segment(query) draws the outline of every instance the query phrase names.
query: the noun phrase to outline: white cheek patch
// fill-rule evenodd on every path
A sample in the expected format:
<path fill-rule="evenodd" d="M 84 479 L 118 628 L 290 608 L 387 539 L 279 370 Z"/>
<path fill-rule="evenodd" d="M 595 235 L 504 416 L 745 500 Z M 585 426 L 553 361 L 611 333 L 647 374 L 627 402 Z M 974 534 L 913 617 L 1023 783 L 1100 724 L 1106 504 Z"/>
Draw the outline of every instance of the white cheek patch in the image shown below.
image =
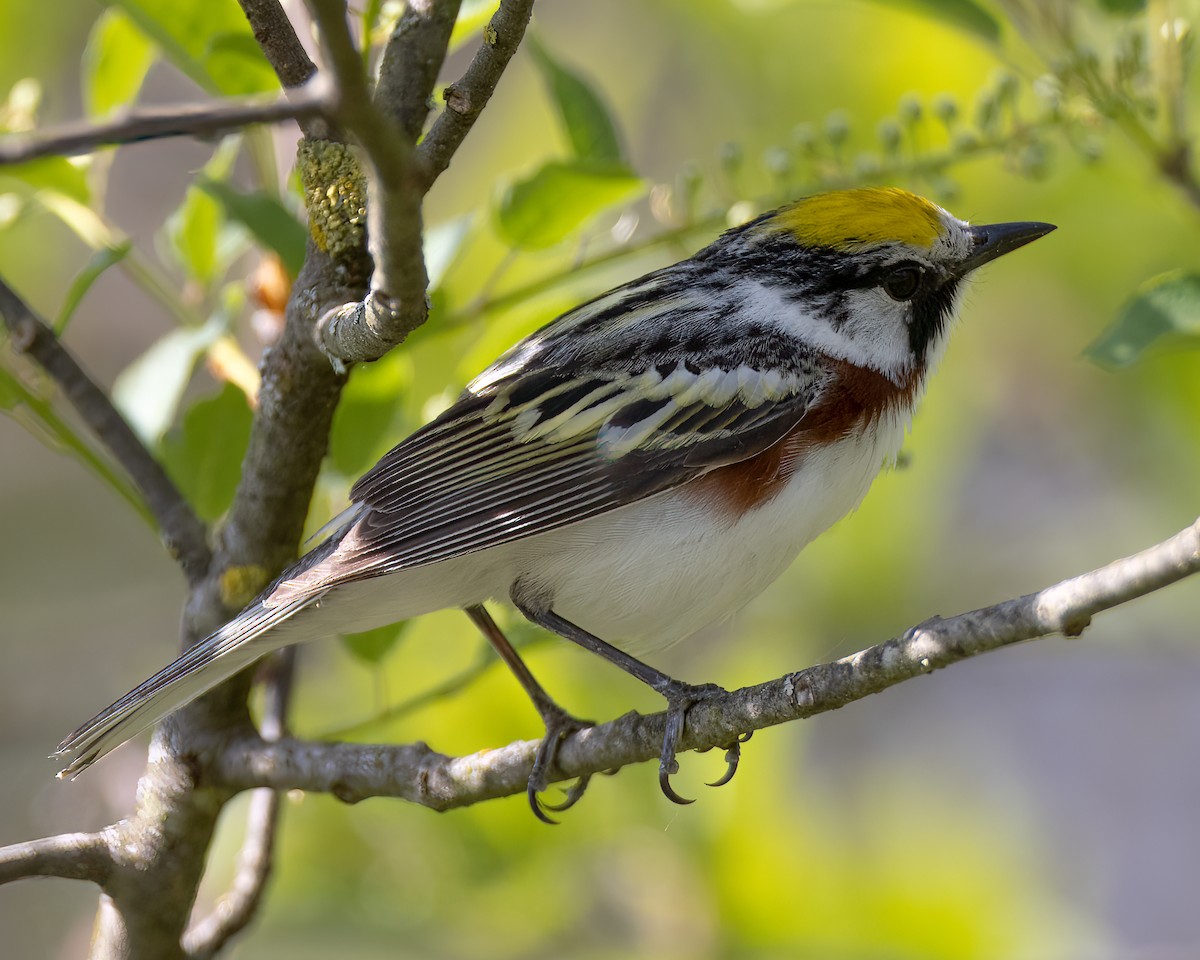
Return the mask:
<path fill-rule="evenodd" d="M 867 358 L 867 365 L 885 373 L 907 369 L 912 363 L 912 349 L 909 342 L 908 332 L 912 309 L 911 304 L 894 300 L 878 287 L 849 290 L 845 296 L 851 319 L 838 331 L 857 344 Z"/>
<path fill-rule="evenodd" d="M 823 353 L 875 370 L 896 381 L 911 367 L 912 359 L 907 339 L 907 305 L 894 301 L 881 290 L 875 288 L 847 291 L 847 303 L 851 316 L 849 322 L 835 331 L 827 318 L 814 316 L 800 304 L 784 298 L 778 290 L 760 283 L 746 283 L 743 309 L 746 320 L 764 323 L 786 332 Z"/>

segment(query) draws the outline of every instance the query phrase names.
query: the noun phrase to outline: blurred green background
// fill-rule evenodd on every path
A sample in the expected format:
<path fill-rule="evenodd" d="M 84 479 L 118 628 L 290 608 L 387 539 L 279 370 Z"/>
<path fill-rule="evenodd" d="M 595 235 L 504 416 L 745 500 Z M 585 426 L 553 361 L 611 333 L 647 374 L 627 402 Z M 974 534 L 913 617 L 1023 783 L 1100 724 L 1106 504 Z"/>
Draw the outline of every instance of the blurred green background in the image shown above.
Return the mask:
<path fill-rule="evenodd" d="M 1045 219 L 1061 230 L 987 270 L 968 294 L 964 319 L 914 425 L 902 468 L 881 476 L 862 508 L 808 548 L 783 578 L 735 619 L 654 660 L 680 679 L 737 687 L 852 652 L 922 621 L 1022 594 L 1160 540 L 1195 519 L 1200 463 L 1200 354 L 1181 338 L 1116 371 L 1083 357 L 1146 282 L 1168 270 L 1200 270 L 1200 210 L 1162 176 L 1136 130 L 1196 125 L 1196 81 L 1172 79 L 1157 25 L 1197 22 L 1194 2 L 876 3 L 854 0 L 546 0 L 535 11 L 542 58 L 525 47 L 427 207 L 439 271 L 433 319 L 396 353 L 352 377 L 311 519 L 314 530 L 341 504 L 352 477 L 452 396 L 504 346 L 582 299 L 700 247 L 727 223 L 820 185 L 881 179 L 924 192 L 971 221 Z M 275 878 L 259 920 L 230 957 L 973 958 L 1170 960 L 1200 955 L 1200 851 L 1196 621 L 1200 588 L 1191 581 L 1101 617 L 1081 640 L 1048 640 L 987 656 L 807 722 L 758 733 L 729 787 L 703 788 L 723 767 L 717 754 L 683 756 L 678 788 L 700 802 L 678 809 L 659 794 L 651 764 L 598 779 L 557 829 L 538 825 L 520 797 L 442 815 L 384 799 L 349 807 L 321 795 L 288 798 Z M 231 206 L 189 187 L 198 171 L 247 192 L 289 168 L 295 133 L 283 130 L 218 145 L 185 141 L 128 147 L 91 165 L 0 173 L 0 271 L 44 316 L 57 317 L 80 270 L 98 268 L 64 337 L 102 384 L 112 385 L 206 515 L 224 509 L 249 413 L 241 391 L 239 347 L 253 364 L 273 321 L 246 291 L 261 255 Z M 48 428 L 8 394 L 0 431 L 0 842 L 103 825 L 130 811 L 146 738 L 126 746 L 75 783 L 58 783 L 43 756 L 62 734 L 174 655 L 184 582 L 145 522 L 92 471 L 43 444 Z M 303 736 L 337 732 L 464 753 L 538 735 L 540 726 L 517 686 L 500 667 L 418 709 L 395 708 L 482 660 L 483 644 L 460 613 L 443 612 L 407 626 L 398 642 L 323 643 L 303 651 L 293 725 Z M 82 0 L 43 4 L 0 2 L 0 95 L 30 75 L 41 80 L 40 123 L 105 111 L 93 78 L 107 77 L 110 102 L 166 103 L 259 89 L 271 80 L 237 42 L 231 68 L 180 11 L 167 21 L 201 46 L 186 77 L 119 21 L 92 30 L 104 7 Z M 96 893 L 65 881 L 32 881 L 0 891 L 6 957 L 73 957 L 85 953 Z M 618 133 L 605 150 L 612 204 L 588 180 L 576 195 L 547 194 L 565 228 L 520 208 L 519 182 L 538 199 L 536 171 L 587 152 L 563 125 L 547 80 L 581 79 Z M 557 641 L 537 641 L 527 654 L 533 670 L 572 712 L 599 720 L 661 704 L 637 683 Z M 1079 64 L 1125 80 L 1136 118 L 1097 108 L 1063 66 L 1064 40 L 1036 16 L 1066 17 Z M 245 797 L 229 807 L 200 900 L 209 905 L 232 877 Z M 34 373 L 8 357 L 9 382 L 43 389 Z M 447 79 L 463 70 L 476 41 L 471 35 L 446 65 Z M 238 28 L 235 3 L 193 7 Z M 129 237 L 136 253 L 96 261 L 94 252 Z M 8 97 L 8 127 L 32 97 L 27 85 Z M 157 342 L 154 362 L 126 370 Z M 519 215 L 551 236 L 532 239 Z"/>

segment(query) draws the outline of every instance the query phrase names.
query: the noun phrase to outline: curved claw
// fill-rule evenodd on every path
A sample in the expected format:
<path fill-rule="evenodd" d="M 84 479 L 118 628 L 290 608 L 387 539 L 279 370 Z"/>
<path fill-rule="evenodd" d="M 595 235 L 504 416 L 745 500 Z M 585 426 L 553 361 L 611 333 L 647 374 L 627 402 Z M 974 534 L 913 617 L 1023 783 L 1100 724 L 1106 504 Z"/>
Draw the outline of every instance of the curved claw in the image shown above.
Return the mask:
<path fill-rule="evenodd" d="M 676 752 L 683 735 L 687 713 L 693 705 L 707 698 L 726 693 L 721 687 L 711 684 L 696 686 L 673 681 L 669 685 L 657 688 L 668 700 L 667 721 L 660 758 L 659 781 L 661 790 L 668 799 L 681 805 L 694 802 L 678 794 L 670 784 L 670 776 L 678 771 Z M 725 747 L 726 771 L 718 780 L 708 785 L 715 787 L 722 786 L 730 781 L 737 771 L 742 744 L 751 738 L 752 732 L 737 735 L 734 741 Z"/>
<path fill-rule="evenodd" d="M 670 784 L 670 776 L 678 772 L 679 767 L 676 757 L 676 751 L 683 734 L 687 710 L 697 701 L 697 688 L 679 683 L 676 688 L 663 692 L 668 701 L 667 721 L 660 755 L 659 778 L 660 789 L 669 801 L 682 805 L 695 802 L 678 794 Z"/>
<path fill-rule="evenodd" d="M 666 764 L 660 764 L 659 775 L 659 782 L 661 790 L 668 800 L 680 805 L 687 805 L 696 801 L 683 797 L 675 791 L 670 782 L 670 777 L 673 772 L 677 772 L 678 764 L 673 762 L 671 766 L 676 769 L 670 770 Z"/>
<path fill-rule="evenodd" d="M 527 798 L 531 809 L 536 818 L 547 825 L 558 825 L 559 821 L 552 818 L 545 813 L 543 808 L 545 805 L 539 800 L 537 788 L 530 782 L 527 787 Z"/>
<path fill-rule="evenodd" d="M 563 812 L 574 806 L 583 795 L 590 781 L 590 775 L 585 775 L 578 778 L 570 788 L 566 790 L 564 799 L 557 803 L 548 803 L 544 801 L 539 801 L 539 805 L 545 810 L 556 812 Z"/>
<path fill-rule="evenodd" d="M 564 800 L 558 804 L 545 803 L 538 795 L 547 788 L 560 744 L 566 736 L 592 725 L 589 721 L 580 720 L 556 708 L 543 710 L 543 720 L 546 726 L 546 732 L 537 750 L 534 763 L 528 780 L 526 794 L 532 812 L 541 822 L 555 826 L 558 822 L 544 811 L 560 812 L 570 808 L 581 798 L 590 779 L 589 775 L 581 777 L 568 789 Z"/>
<path fill-rule="evenodd" d="M 727 765 L 726 772 L 716 781 L 706 784 L 711 787 L 720 787 L 730 782 L 737 770 L 740 757 L 740 739 L 731 744 L 726 749 L 725 758 Z"/>
<path fill-rule="evenodd" d="M 531 810 L 541 822 L 551 825 L 559 823 L 544 812 L 544 806 L 538 795 L 547 785 L 548 773 L 553 763 L 562 735 L 548 726 L 546 733 L 538 747 L 534 763 L 527 784 L 526 794 Z"/>
<path fill-rule="evenodd" d="M 730 782 L 738 768 L 742 744 L 748 741 L 753 736 L 753 730 L 738 735 L 735 741 L 726 747 L 725 759 L 727 764 L 727 770 L 717 781 L 708 783 L 709 787 L 720 787 Z"/>

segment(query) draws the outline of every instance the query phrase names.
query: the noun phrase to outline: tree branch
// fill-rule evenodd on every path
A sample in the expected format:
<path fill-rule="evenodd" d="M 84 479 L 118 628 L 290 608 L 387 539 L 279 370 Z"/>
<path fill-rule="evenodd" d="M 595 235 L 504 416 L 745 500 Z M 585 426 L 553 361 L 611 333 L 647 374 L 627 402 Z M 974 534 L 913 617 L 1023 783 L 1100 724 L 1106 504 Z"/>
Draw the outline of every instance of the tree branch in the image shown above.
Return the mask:
<path fill-rule="evenodd" d="M 29 355 L 56 382 L 85 423 L 124 469 L 145 500 L 159 526 L 166 546 L 180 564 L 189 582 L 194 585 L 203 578 L 211 562 L 206 529 L 160 465 L 141 442 L 104 393 L 88 376 L 58 340 L 52 331 L 4 281 L 0 278 L 0 312 L 9 331 L 13 348 L 19 353 Z"/>
<path fill-rule="evenodd" d="M 323 350 L 337 361 L 353 362 L 377 359 L 403 340 L 428 317 L 427 283 L 422 244 L 421 193 L 412 175 L 412 148 L 392 118 L 375 106 L 370 97 L 361 59 L 352 41 L 342 0 L 308 0 L 320 32 L 321 42 L 334 87 L 335 113 L 340 124 L 362 148 L 368 175 L 367 234 L 368 248 L 374 262 L 370 288 L 364 300 L 345 303 L 327 312 L 319 323 L 318 333 Z"/>
<path fill-rule="evenodd" d="M 344 380 L 314 345 L 314 322 L 334 289 L 365 289 L 369 266 L 357 250 L 336 259 L 309 244 L 305 262 L 293 286 L 283 337 L 264 355 L 259 403 L 234 503 L 216 537 L 214 559 L 208 576 L 190 591 L 184 615 L 185 642 L 195 642 L 223 623 L 296 555 L 314 485 L 327 444 L 332 415 Z M 215 761 L 205 749 L 249 721 L 246 701 L 251 679 L 245 673 L 224 683 L 174 715 L 155 732 L 150 761 L 139 785 L 138 811 L 121 825 L 125 846 L 140 854 L 134 861 L 120 866 L 120 884 L 111 884 L 100 906 L 93 951 L 96 958 L 143 956 L 175 960 L 186 956 L 182 942 L 211 835 L 229 791 L 213 787 L 210 769 Z"/>
<path fill-rule="evenodd" d="M 298 37 L 293 25 L 277 0 L 238 0 L 260 48 L 286 89 L 302 87 L 317 73 L 317 69 Z M 298 117 L 300 127 L 305 136 L 318 139 L 327 138 L 331 135 L 329 124 L 322 116 Z"/>
<path fill-rule="evenodd" d="M 271 788 L 263 788 L 252 792 L 246 824 L 246 837 L 239 855 L 237 869 L 230 889 L 219 898 L 210 914 L 193 925 L 182 938 L 183 950 L 189 957 L 206 960 L 219 953 L 233 936 L 241 932 L 256 915 L 273 868 L 274 849 L 280 811 L 280 794 Z"/>
<path fill-rule="evenodd" d="M 277 0 L 238 0 L 253 33 L 255 39 L 285 88 L 303 87 L 316 73 L 317 69 L 298 37 L 293 25 Z"/>
<path fill-rule="evenodd" d="M 247 817 L 245 838 L 238 859 L 238 866 L 230 890 L 219 899 L 209 915 L 193 924 L 182 939 L 183 949 L 189 957 L 205 960 L 218 954 L 230 939 L 245 928 L 257 913 L 273 870 L 275 843 L 281 817 L 281 793 L 269 788 L 262 788 L 253 792 Z M 265 705 L 260 734 L 265 742 L 277 742 L 286 732 L 286 717 L 292 690 L 296 649 L 292 647 L 282 650 L 268 663 L 264 680 Z"/>
<path fill-rule="evenodd" d="M 410 144 L 415 144 L 422 131 L 428 114 L 431 94 L 446 53 L 462 0 L 410 0 L 385 46 L 375 91 L 375 103 L 398 123 Z"/>
<path fill-rule="evenodd" d="M 35 136 L 9 135 L 0 140 L 0 165 L 19 163 L 47 156 L 67 156 L 91 152 L 100 146 L 125 144 L 178 136 L 217 136 L 251 125 L 320 116 L 327 108 L 327 96 L 320 89 L 304 88 L 291 93 L 288 97 L 265 101 L 260 98 L 231 99 L 214 103 L 148 108 L 127 111 L 124 115 L 105 123 L 71 123 L 38 131 Z"/>
<path fill-rule="evenodd" d="M 53 877 L 91 881 L 104 886 L 113 867 L 105 833 L 71 833 L 14 844 L 0 848 L 0 884 L 31 877 Z"/>
<path fill-rule="evenodd" d="M 503 0 L 484 32 L 484 39 L 468 68 L 460 79 L 446 88 L 444 95 L 446 107 L 417 149 L 417 164 L 422 186 L 425 192 L 448 166 L 456 152 L 491 97 L 504 71 L 521 42 L 530 19 L 534 0 Z"/>
<path fill-rule="evenodd" d="M 334 0 L 307 0 L 320 31 L 327 66 L 333 75 L 338 122 L 363 149 L 368 174 L 367 237 L 375 267 L 369 292 L 363 300 L 344 303 L 327 312 L 319 324 L 320 344 L 328 356 L 342 363 L 377 359 L 402 341 L 428 317 L 427 280 L 423 257 L 421 203 L 425 193 L 446 166 L 487 102 L 523 36 L 532 8 L 532 0 L 505 0 L 484 32 L 484 42 L 463 78 L 447 91 L 447 107 L 415 154 L 412 145 L 425 121 L 428 96 L 444 56 L 458 7 L 457 0 L 419 0 L 409 4 L 386 49 L 376 99 L 370 100 L 361 62 L 346 23 L 344 5 Z"/>
<path fill-rule="evenodd" d="M 909 679 L 1000 647 L 1052 634 L 1079 635 L 1093 615 L 1200 572 L 1200 524 L 1199 520 L 1177 535 L 1139 553 L 1032 594 L 947 619 L 934 618 L 901 636 L 831 663 L 819 665 L 700 703 L 688 713 L 682 751 L 723 746 L 751 731 L 833 710 Z M 218 773 L 234 790 L 263 786 L 331 793 L 350 802 L 373 796 L 399 797 L 442 811 L 524 791 L 538 742 L 526 741 L 460 758 L 441 756 L 422 743 L 398 746 L 308 742 L 284 739 L 275 744 L 252 739 L 231 745 L 218 762 Z M 564 739 L 557 758 L 558 779 L 594 774 L 658 757 L 665 725 L 665 714 L 642 716 L 633 713 Z"/>

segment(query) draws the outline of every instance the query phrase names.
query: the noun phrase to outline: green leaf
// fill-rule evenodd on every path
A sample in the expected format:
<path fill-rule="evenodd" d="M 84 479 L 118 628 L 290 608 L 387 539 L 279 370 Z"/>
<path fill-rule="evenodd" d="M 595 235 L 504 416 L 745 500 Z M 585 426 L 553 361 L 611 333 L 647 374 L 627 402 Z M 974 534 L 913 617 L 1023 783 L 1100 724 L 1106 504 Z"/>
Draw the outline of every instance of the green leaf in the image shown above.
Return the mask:
<path fill-rule="evenodd" d="M 168 473 L 203 520 L 211 521 L 220 517 L 231 505 L 241 473 L 241 464 L 249 441 L 252 413 L 241 390 L 227 383 L 219 394 L 196 403 L 185 414 L 181 425 L 166 435 L 162 445 L 162 459 Z"/>
<path fill-rule="evenodd" d="M 276 252 L 293 278 L 297 275 L 303 263 L 307 239 L 307 228 L 278 199 L 264 192 L 243 193 L 234 189 L 226 182 L 202 176 L 195 185 L 218 202 L 228 218 L 245 226 L 262 246 Z"/>
<path fill-rule="evenodd" d="M 36 77 L 24 77 L 14 83 L 0 104 L 0 131 L 7 133 L 25 133 L 35 130 L 38 126 L 38 117 L 43 97 L 43 88 L 41 83 Z"/>
<path fill-rule="evenodd" d="M 499 311 L 488 318 L 480 331 L 463 355 L 456 368 L 458 375 L 467 382 L 513 345 L 576 306 L 587 297 L 579 295 L 579 291 L 568 287 L 543 295 L 523 299 L 510 309 Z"/>
<path fill-rule="evenodd" d="M 547 248 L 560 243 L 593 217 L 608 208 L 632 199 L 643 191 L 643 181 L 624 168 L 572 162 L 549 162 L 530 176 L 509 185 L 503 192 L 494 210 L 494 220 L 501 238 L 514 247 L 530 249 Z"/>
<path fill-rule="evenodd" d="M 86 206 L 90 200 L 90 190 L 87 178 L 87 160 L 73 160 L 62 157 L 46 157 L 18 164 L 8 165 L 0 168 L 0 178 L 10 177 L 19 181 L 36 192 L 49 192 L 64 196 Z"/>
<path fill-rule="evenodd" d="M 17 421 L 33 436 L 55 451 L 68 454 L 84 465 L 129 503 L 138 515 L 153 529 L 157 529 L 157 523 L 141 495 L 133 486 L 126 476 L 93 450 L 89 439 L 76 424 L 60 417 L 51 402 L 27 385 L 0 360 L 0 409 Z"/>
<path fill-rule="evenodd" d="M 188 188 L 183 203 L 166 221 L 166 234 L 170 247 L 189 278 L 209 286 L 216 277 L 221 261 L 219 254 L 219 241 L 224 218 L 222 205 L 201 187 L 198 182 Z M 232 137 L 224 141 L 204 168 L 202 176 L 208 180 L 224 179 L 229 173 L 237 156 L 238 140 Z"/>
<path fill-rule="evenodd" d="M 210 196 L 196 186 L 188 187 L 183 204 L 167 219 L 166 232 L 172 251 L 189 278 L 208 286 L 215 277 L 217 266 L 217 244 L 222 218 L 220 205 Z"/>
<path fill-rule="evenodd" d="M 153 448 L 174 421 L 181 400 L 197 363 L 204 352 L 225 330 L 225 318 L 216 317 L 200 328 L 176 328 L 160 338 L 118 375 L 112 389 L 112 401 L 143 442 Z"/>
<path fill-rule="evenodd" d="M 14 193 L 8 192 L 0 192 L 0 233 L 8 229 L 18 223 L 27 211 L 27 205 L 22 197 Z"/>
<path fill-rule="evenodd" d="M 229 95 L 279 90 L 279 82 L 255 43 L 249 26 L 237 4 L 221 0 L 103 0 L 106 6 L 122 10 L 144 35 L 155 43 L 164 57 L 208 92 Z"/>
<path fill-rule="evenodd" d="M 1096 0 L 1097 4 L 1107 12 L 1120 15 L 1131 15 L 1139 12 L 1145 9 L 1146 5 L 1146 0 Z"/>
<path fill-rule="evenodd" d="M 500 0 L 464 0 L 460 7 L 458 16 L 451 34 L 448 50 L 448 55 L 479 35 L 495 13 L 499 6 Z"/>
<path fill-rule="evenodd" d="M 261 49 L 251 33 L 244 31 L 222 33 L 213 37 L 205 52 L 203 64 L 221 92 L 230 95 L 245 95 L 278 89 L 279 82 L 273 69 L 263 55 Z"/>
<path fill-rule="evenodd" d="M 378 664 L 395 645 L 403 633 L 407 624 L 405 620 L 401 622 L 358 633 L 342 634 L 341 640 L 346 649 L 356 657 L 370 665 Z"/>
<path fill-rule="evenodd" d="M 616 127 L 604 103 L 587 82 L 577 73 L 569 69 L 551 55 L 539 39 L 530 35 L 527 39 L 535 63 L 543 77 L 575 156 L 580 159 L 612 164 L 623 164 L 623 158 Z"/>
<path fill-rule="evenodd" d="M 18 389 L 19 385 L 14 376 L 4 367 L 0 365 L 0 410 L 9 411 L 15 409 L 22 399 L 22 392 Z"/>
<path fill-rule="evenodd" d="M 446 273 L 451 267 L 475 223 L 475 214 L 468 213 L 425 230 L 423 249 L 429 288 L 432 292 L 439 287 Z"/>
<path fill-rule="evenodd" d="M 396 427 L 401 410 L 401 397 L 411 383 L 411 360 L 405 351 L 393 351 L 379 361 L 357 366 L 344 390 L 333 420 L 329 445 L 329 459 L 335 469 L 345 477 L 356 477 L 379 458 L 395 441 L 399 432 Z"/>
<path fill-rule="evenodd" d="M 1113 369 L 1129 366 L 1142 359 L 1151 347 L 1169 340 L 1200 348 L 1200 272 L 1173 271 L 1156 277 L 1147 282 L 1133 298 L 1125 304 L 1115 322 L 1085 350 L 1085 356 L 1102 367 Z"/>
<path fill-rule="evenodd" d="M 59 334 L 63 332 L 79 304 L 95 282 L 105 271 L 125 258 L 132 249 L 132 241 L 126 240 L 115 246 L 105 247 L 95 252 L 83 269 L 71 283 L 58 314 L 53 323 L 54 330 Z"/>
<path fill-rule="evenodd" d="M 930 19 L 937 20 L 982 39 L 991 44 L 997 44 L 1001 37 L 1001 24 L 985 7 L 971 0 L 873 0 L 890 6 L 909 9 Z"/>
<path fill-rule="evenodd" d="M 88 115 L 94 118 L 104 116 L 135 101 L 149 68 L 157 57 L 156 49 L 143 32 L 137 28 L 125 13 L 117 9 L 109 9 L 102 12 L 92 28 L 83 57 L 83 89 L 85 105 Z"/>

